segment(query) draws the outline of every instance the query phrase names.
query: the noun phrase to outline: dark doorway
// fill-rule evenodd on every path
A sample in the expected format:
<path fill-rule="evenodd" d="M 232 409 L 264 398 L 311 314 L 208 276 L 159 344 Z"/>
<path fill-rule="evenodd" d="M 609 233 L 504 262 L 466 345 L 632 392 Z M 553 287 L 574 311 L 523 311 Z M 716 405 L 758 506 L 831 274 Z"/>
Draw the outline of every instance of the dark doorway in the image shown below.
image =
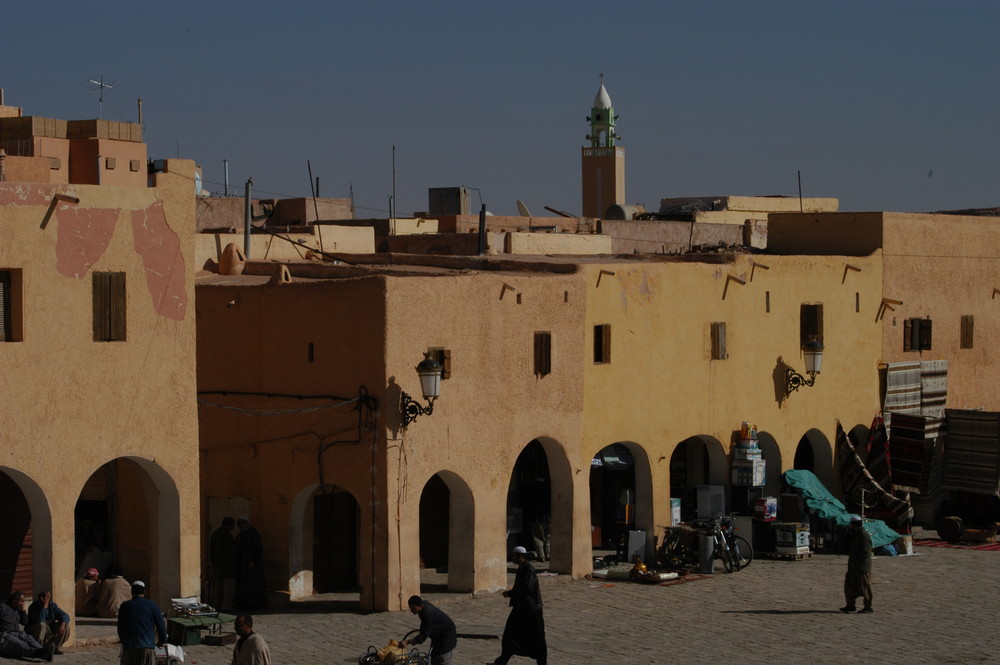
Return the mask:
<path fill-rule="evenodd" d="M 815 473 L 815 462 L 813 449 L 808 437 L 803 436 L 797 446 L 794 457 L 793 466 L 794 470 L 807 470 Z"/>
<path fill-rule="evenodd" d="M 4 589 L 8 592 L 20 590 L 30 597 L 33 587 L 32 534 L 30 509 L 21 489 L 8 475 L 0 472 L 0 589 Z"/>
<path fill-rule="evenodd" d="M 681 519 L 685 521 L 693 519 L 697 516 L 697 486 L 708 484 L 709 480 L 710 461 L 708 449 L 704 442 L 696 437 L 691 437 L 679 443 L 672 454 L 670 460 L 670 491 L 671 499 L 681 499 Z"/>
<path fill-rule="evenodd" d="M 358 588 L 358 504 L 349 492 L 336 488 L 329 494 L 317 494 L 314 498 L 314 518 L 313 587 L 317 593 L 353 590 Z"/>
<path fill-rule="evenodd" d="M 613 444 L 602 449 L 592 460 L 590 477 L 592 530 L 593 536 L 592 545 L 608 548 L 615 548 L 626 531 L 635 527 L 635 501 L 636 485 L 635 462 L 629 449 L 624 444 Z"/>
<path fill-rule="evenodd" d="M 421 568 L 434 568 L 442 572 L 447 571 L 448 561 L 450 513 L 450 490 L 442 478 L 436 474 L 426 484 L 421 495 L 419 509 L 419 533 Z"/>
<path fill-rule="evenodd" d="M 551 518 L 551 484 L 547 456 L 541 443 L 536 439 L 529 443 L 520 454 L 515 464 L 508 490 L 507 506 L 508 524 L 508 551 L 518 545 L 524 546 L 528 551 L 535 551 L 538 558 L 547 559 L 547 555 Z M 537 544 L 532 530 L 539 536 Z"/>

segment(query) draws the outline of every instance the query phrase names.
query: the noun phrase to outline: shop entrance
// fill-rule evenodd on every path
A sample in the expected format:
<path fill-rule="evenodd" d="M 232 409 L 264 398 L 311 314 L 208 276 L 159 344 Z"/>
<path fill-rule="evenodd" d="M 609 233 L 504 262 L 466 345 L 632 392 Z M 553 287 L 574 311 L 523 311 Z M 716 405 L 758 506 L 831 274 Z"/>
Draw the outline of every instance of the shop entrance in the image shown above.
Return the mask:
<path fill-rule="evenodd" d="M 325 494 L 317 494 L 315 498 L 313 555 L 314 567 L 313 585 L 317 593 L 354 590 L 358 588 L 358 505 L 351 493 L 335 486 L 332 492 Z"/>
<path fill-rule="evenodd" d="M 33 587 L 33 536 L 31 511 L 24 493 L 15 481 L 5 473 L 0 472 L 0 588 L 9 591 L 21 590 L 30 597 Z"/>
<path fill-rule="evenodd" d="M 607 549 L 616 549 L 628 530 L 635 529 L 636 490 L 635 461 L 631 452 L 624 444 L 616 443 L 602 449 L 592 460 L 590 476 L 592 546 Z"/>
<path fill-rule="evenodd" d="M 727 484 L 728 465 L 725 453 L 720 442 L 712 436 L 698 435 L 681 441 L 674 450 L 670 459 L 670 499 L 679 499 L 681 503 L 681 520 L 686 521 L 697 518 L 698 486 L 712 485 L 724 488 Z"/>
<path fill-rule="evenodd" d="M 523 546 L 530 552 L 535 552 L 536 560 L 545 561 L 549 558 L 551 543 L 551 484 L 547 457 L 544 449 L 538 440 L 533 440 L 521 452 L 515 464 L 507 496 L 508 533 L 507 552 L 516 546 Z"/>
<path fill-rule="evenodd" d="M 442 471 L 429 478 L 422 491 L 419 508 L 419 547 L 421 562 L 421 593 L 451 591 L 468 592 L 474 589 L 475 564 L 474 557 L 475 535 L 474 499 L 468 485 L 454 472 Z M 446 579 L 441 577 L 442 572 L 447 575 Z"/>

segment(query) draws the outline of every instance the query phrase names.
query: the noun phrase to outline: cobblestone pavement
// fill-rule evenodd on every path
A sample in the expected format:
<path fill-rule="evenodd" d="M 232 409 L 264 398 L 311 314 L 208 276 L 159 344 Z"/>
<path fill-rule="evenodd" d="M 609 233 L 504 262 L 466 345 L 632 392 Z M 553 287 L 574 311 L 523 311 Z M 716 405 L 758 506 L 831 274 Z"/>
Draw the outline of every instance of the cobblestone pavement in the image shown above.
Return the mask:
<path fill-rule="evenodd" d="M 550 663 L 581 665 L 612 663 L 697 663 L 701 662 L 854 664 L 937 663 L 995 663 L 1000 661 L 1000 632 L 996 631 L 1000 594 L 1000 552 L 917 547 L 913 556 L 876 557 L 874 565 L 874 615 L 840 614 L 846 555 L 817 555 L 801 561 L 755 560 L 749 568 L 732 574 L 719 573 L 685 583 L 663 586 L 541 576 Z M 337 608 L 337 603 L 325 602 L 255 615 L 255 630 L 269 642 L 274 665 L 354 664 L 369 645 L 384 646 L 390 637 L 400 638 L 419 623 L 407 612 L 361 614 Z M 499 593 L 467 594 L 424 593 L 455 620 L 460 636 L 453 663 L 490 663 L 499 653 L 499 638 L 509 609 Z M 117 663 L 117 645 L 76 646 L 54 660 L 63 665 Z M 199 645 L 186 647 L 186 664 L 229 665 L 232 647 Z M 114 633 L 113 625 L 79 627 L 80 636 L 92 642 Z M 528 659 L 515 658 L 511 663 L 531 663 Z"/>

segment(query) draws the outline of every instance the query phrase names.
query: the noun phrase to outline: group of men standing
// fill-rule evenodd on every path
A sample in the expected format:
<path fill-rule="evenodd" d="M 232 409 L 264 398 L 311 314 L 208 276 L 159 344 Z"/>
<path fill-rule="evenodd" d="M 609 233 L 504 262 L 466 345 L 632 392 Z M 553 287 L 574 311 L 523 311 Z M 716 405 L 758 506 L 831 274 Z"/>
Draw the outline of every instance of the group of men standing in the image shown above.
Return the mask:
<path fill-rule="evenodd" d="M 217 609 L 228 610 L 238 606 L 242 608 L 260 608 L 266 604 L 266 592 L 262 541 L 259 531 L 251 525 L 246 516 L 235 519 L 225 516 L 220 527 L 213 532 L 210 539 L 210 557 L 212 586 L 209 604 Z"/>

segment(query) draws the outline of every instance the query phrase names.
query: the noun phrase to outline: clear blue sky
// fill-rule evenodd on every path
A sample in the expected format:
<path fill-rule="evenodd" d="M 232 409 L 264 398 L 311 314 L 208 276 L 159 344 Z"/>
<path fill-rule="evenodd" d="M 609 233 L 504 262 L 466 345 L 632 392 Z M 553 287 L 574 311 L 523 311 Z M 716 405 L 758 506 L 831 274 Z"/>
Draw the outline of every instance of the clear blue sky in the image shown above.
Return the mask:
<path fill-rule="evenodd" d="M 663 196 L 797 194 L 796 171 L 801 171 L 804 196 L 839 197 L 842 209 L 917 211 L 1000 205 L 1000 2 L 851 1 L 679 2 L 450 1 L 108 2 L 0 0 L 3 54 L 0 77 L 7 104 L 24 107 L 25 114 L 72 119 L 97 117 L 98 94 L 87 81 L 102 76 L 117 85 L 105 94 L 104 118 L 135 121 L 139 96 L 151 158 L 183 156 L 201 164 L 208 188 L 222 192 L 223 159 L 230 160 L 230 183 L 239 186 L 252 175 L 257 193 L 299 197 L 309 193 L 308 159 L 324 196 L 347 196 L 352 183 L 359 216 L 385 216 L 392 188 L 392 151 L 395 144 L 398 214 L 426 209 L 428 187 L 478 186 L 491 213 L 516 214 L 516 198 L 540 216 L 546 206 L 580 212 L 580 152 L 601 71 L 619 118 L 618 132 L 626 149 L 626 200 L 655 209 Z"/>

